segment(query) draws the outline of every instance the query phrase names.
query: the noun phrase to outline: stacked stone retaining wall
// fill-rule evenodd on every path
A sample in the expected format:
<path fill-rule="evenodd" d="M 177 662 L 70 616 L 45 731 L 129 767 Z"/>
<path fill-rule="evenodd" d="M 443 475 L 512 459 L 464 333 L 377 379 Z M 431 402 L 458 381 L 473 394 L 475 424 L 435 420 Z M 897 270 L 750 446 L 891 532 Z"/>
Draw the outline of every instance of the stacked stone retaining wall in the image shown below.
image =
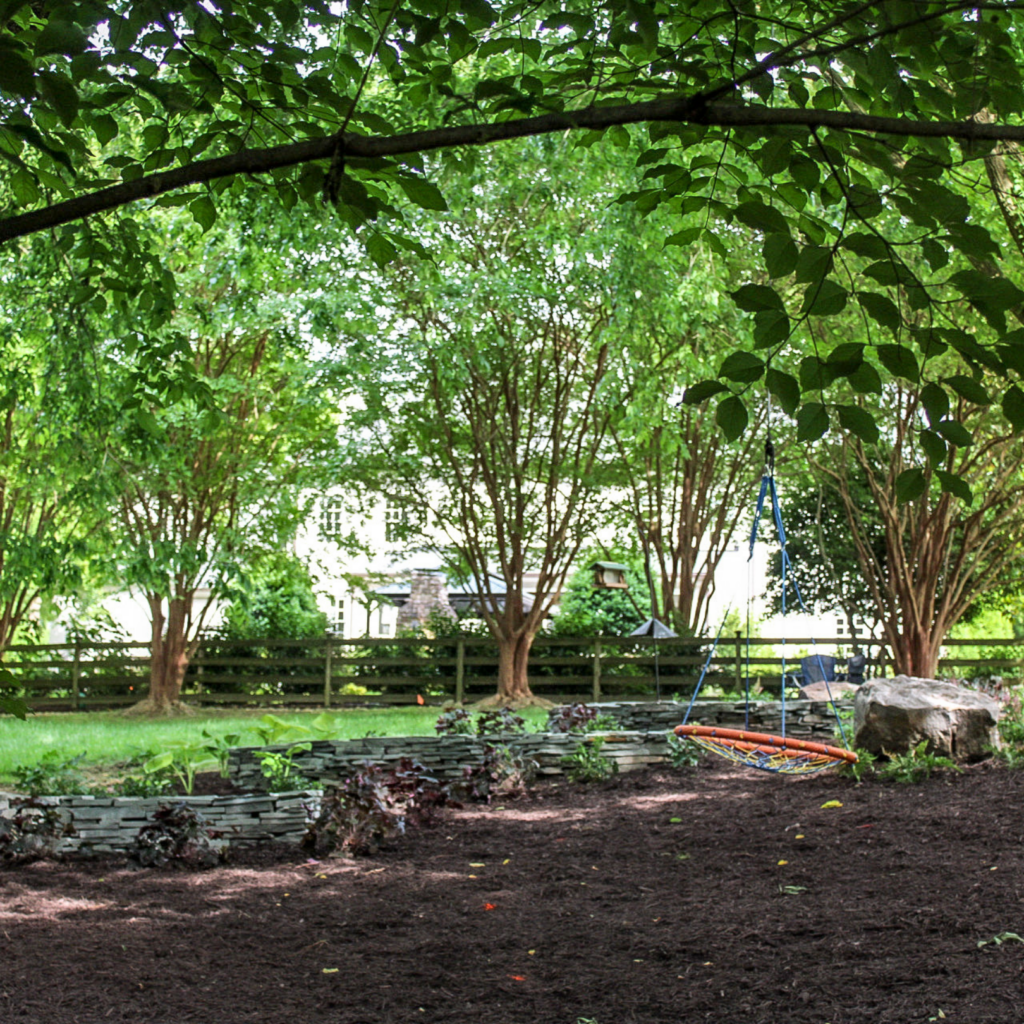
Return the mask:
<path fill-rule="evenodd" d="M 413 758 L 439 779 L 450 781 L 461 779 L 466 768 L 484 763 L 487 747 L 505 746 L 516 754 L 534 761 L 541 775 L 563 774 L 562 758 L 575 752 L 579 745 L 598 737 L 604 740 L 601 753 L 616 763 L 621 771 L 668 760 L 670 751 L 667 731 L 658 730 L 584 734 L 526 733 L 484 737 L 460 735 L 405 737 L 373 737 L 344 741 L 313 741 L 310 750 L 296 753 L 293 759 L 298 770 L 310 780 L 336 781 L 352 774 L 367 762 L 383 765 L 392 765 L 404 758 Z M 237 748 L 230 753 L 228 773 L 237 786 L 254 790 L 265 784 L 257 753 L 265 750 L 284 751 L 289 748 L 285 745 L 260 748 Z"/>
<path fill-rule="evenodd" d="M 682 722 L 687 707 L 686 703 L 666 702 L 607 702 L 587 704 L 601 714 L 614 718 L 622 730 L 670 730 Z M 831 739 L 836 722 L 832 706 L 828 701 L 793 700 L 786 702 L 786 734 L 795 738 L 827 741 Z M 689 723 L 737 728 L 745 728 L 745 702 L 723 701 L 697 701 L 689 716 Z M 749 730 L 778 735 L 782 726 L 781 701 L 752 701 L 749 706 L 749 721 L 746 726 Z M 853 700 L 840 700 L 835 702 L 837 710 L 853 712 Z M 554 709 L 549 716 L 549 726 L 557 717 L 561 709 Z"/>
<path fill-rule="evenodd" d="M 161 806 L 183 803 L 196 809 L 205 819 L 207 827 L 221 834 L 221 839 L 229 845 L 265 841 L 299 842 L 309 821 L 319 808 L 321 794 L 316 791 L 297 791 L 283 793 L 234 796 L 150 797 L 98 797 L 86 795 L 38 797 L 40 803 L 57 808 L 63 820 L 73 827 L 75 834 L 64 838 L 61 852 L 125 852 L 142 827 L 151 821 L 153 813 Z M 11 815 L 12 802 L 18 798 L 16 794 L 0 794 L 0 815 Z"/>

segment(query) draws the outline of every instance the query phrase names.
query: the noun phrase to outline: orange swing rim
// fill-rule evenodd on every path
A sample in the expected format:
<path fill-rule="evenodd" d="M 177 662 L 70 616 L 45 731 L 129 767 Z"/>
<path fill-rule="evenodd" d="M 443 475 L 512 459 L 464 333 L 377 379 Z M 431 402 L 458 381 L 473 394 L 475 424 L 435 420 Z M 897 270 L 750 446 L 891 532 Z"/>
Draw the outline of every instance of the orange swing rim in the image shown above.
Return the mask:
<path fill-rule="evenodd" d="M 707 737 L 725 746 L 730 746 L 747 753 L 754 750 L 764 753 L 797 756 L 801 754 L 815 754 L 838 762 L 857 763 L 859 757 L 852 751 L 825 744 L 779 736 L 718 727 L 685 724 L 675 727 L 674 732 L 677 737 Z"/>

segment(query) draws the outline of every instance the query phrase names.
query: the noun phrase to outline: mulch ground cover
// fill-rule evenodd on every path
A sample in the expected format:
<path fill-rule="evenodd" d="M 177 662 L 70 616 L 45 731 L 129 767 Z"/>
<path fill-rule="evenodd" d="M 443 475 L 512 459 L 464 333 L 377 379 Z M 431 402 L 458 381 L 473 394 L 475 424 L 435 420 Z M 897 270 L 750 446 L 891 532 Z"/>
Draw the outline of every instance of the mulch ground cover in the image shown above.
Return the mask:
<path fill-rule="evenodd" d="M 830 773 L 792 780 L 722 765 L 691 770 L 651 770 L 623 775 L 595 786 L 543 785 L 518 801 L 451 811 L 434 827 L 412 830 L 391 848 L 370 858 L 309 862 L 296 850 L 264 849 L 237 854 L 232 864 L 205 872 L 127 870 L 121 862 L 40 863 L 0 872 L 0 1021 L 22 1024 L 295 1022 L 299 1024 L 611 1024 L 707 1021 L 759 1024 L 901 1024 L 945 1019 L 953 1024 L 1024 1021 L 1024 944 L 1007 933 L 1024 936 L 1024 774 L 985 764 L 909 786 L 871 781 L 861 785 Z"/>

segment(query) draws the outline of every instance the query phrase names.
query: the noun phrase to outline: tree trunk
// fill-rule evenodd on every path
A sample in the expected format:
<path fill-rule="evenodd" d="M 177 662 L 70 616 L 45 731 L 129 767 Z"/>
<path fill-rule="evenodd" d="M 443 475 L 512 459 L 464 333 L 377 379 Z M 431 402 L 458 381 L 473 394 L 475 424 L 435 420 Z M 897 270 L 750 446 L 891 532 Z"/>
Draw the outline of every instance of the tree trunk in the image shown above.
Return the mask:
<path fill-rule="evenodd" d="M 181 702 L 181 692 L 190 657 L 188 637 L 188 609 L 193 596 L 171 598 L 165 617 L 162 598 L 149 594 L 148 601 L 151 612 L 151 656 L 149 693 L 145 699 L 127 709 L 124 714 L 132 716 L 163 716 L 192 713 L 192 709 Z"/>
<path fill-rule="evenodd" d="M 520 707 L 531 706 L 552 707 L 552 703 L 533 694 L 528 681 L 528 665 L 534 634 L 530 632 L 497 639 L 499 655 L 497 691 L 494 695 L 477 703 L 476 707 Z"/>
<path fill-rule="evenodd" d="M 941 639 L 937 640 L 932 636 L 930 630 L 920 624 L 905 624 L 897 642 L 891 645 L 894 673 L 926 679 L 935 679 L 937 674 Z"/>

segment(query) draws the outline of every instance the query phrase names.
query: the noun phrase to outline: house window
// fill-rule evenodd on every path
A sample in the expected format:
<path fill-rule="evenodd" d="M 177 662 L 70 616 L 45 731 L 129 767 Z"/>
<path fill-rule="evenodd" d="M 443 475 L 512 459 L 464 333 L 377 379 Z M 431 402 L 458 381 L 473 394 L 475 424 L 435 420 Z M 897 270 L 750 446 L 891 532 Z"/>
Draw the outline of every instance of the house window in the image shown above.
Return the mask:
<path fill-rule="evenodd" d="M 341 498 L 325 498 L 322 503 L 320 517 L 320 532 L 324 537 L 333 538 L 338 538 L 342 534 L 344 510 Z"/>
<path fill-rule="evenodd" d="M 389 504 L 385 507 L 385 542 L 394 543 L 402 541 L 405 537 L 406 530 L 408 523 L 408 510 L 402 507 Z"/>
<path fill-rule="evenodd" d="M 331 607 L 328 616 L 328 631 L 343 636 L 345 635 L 345 602 L 343 597 L 334 598 L 333 596 L 328 599 Z"/>

